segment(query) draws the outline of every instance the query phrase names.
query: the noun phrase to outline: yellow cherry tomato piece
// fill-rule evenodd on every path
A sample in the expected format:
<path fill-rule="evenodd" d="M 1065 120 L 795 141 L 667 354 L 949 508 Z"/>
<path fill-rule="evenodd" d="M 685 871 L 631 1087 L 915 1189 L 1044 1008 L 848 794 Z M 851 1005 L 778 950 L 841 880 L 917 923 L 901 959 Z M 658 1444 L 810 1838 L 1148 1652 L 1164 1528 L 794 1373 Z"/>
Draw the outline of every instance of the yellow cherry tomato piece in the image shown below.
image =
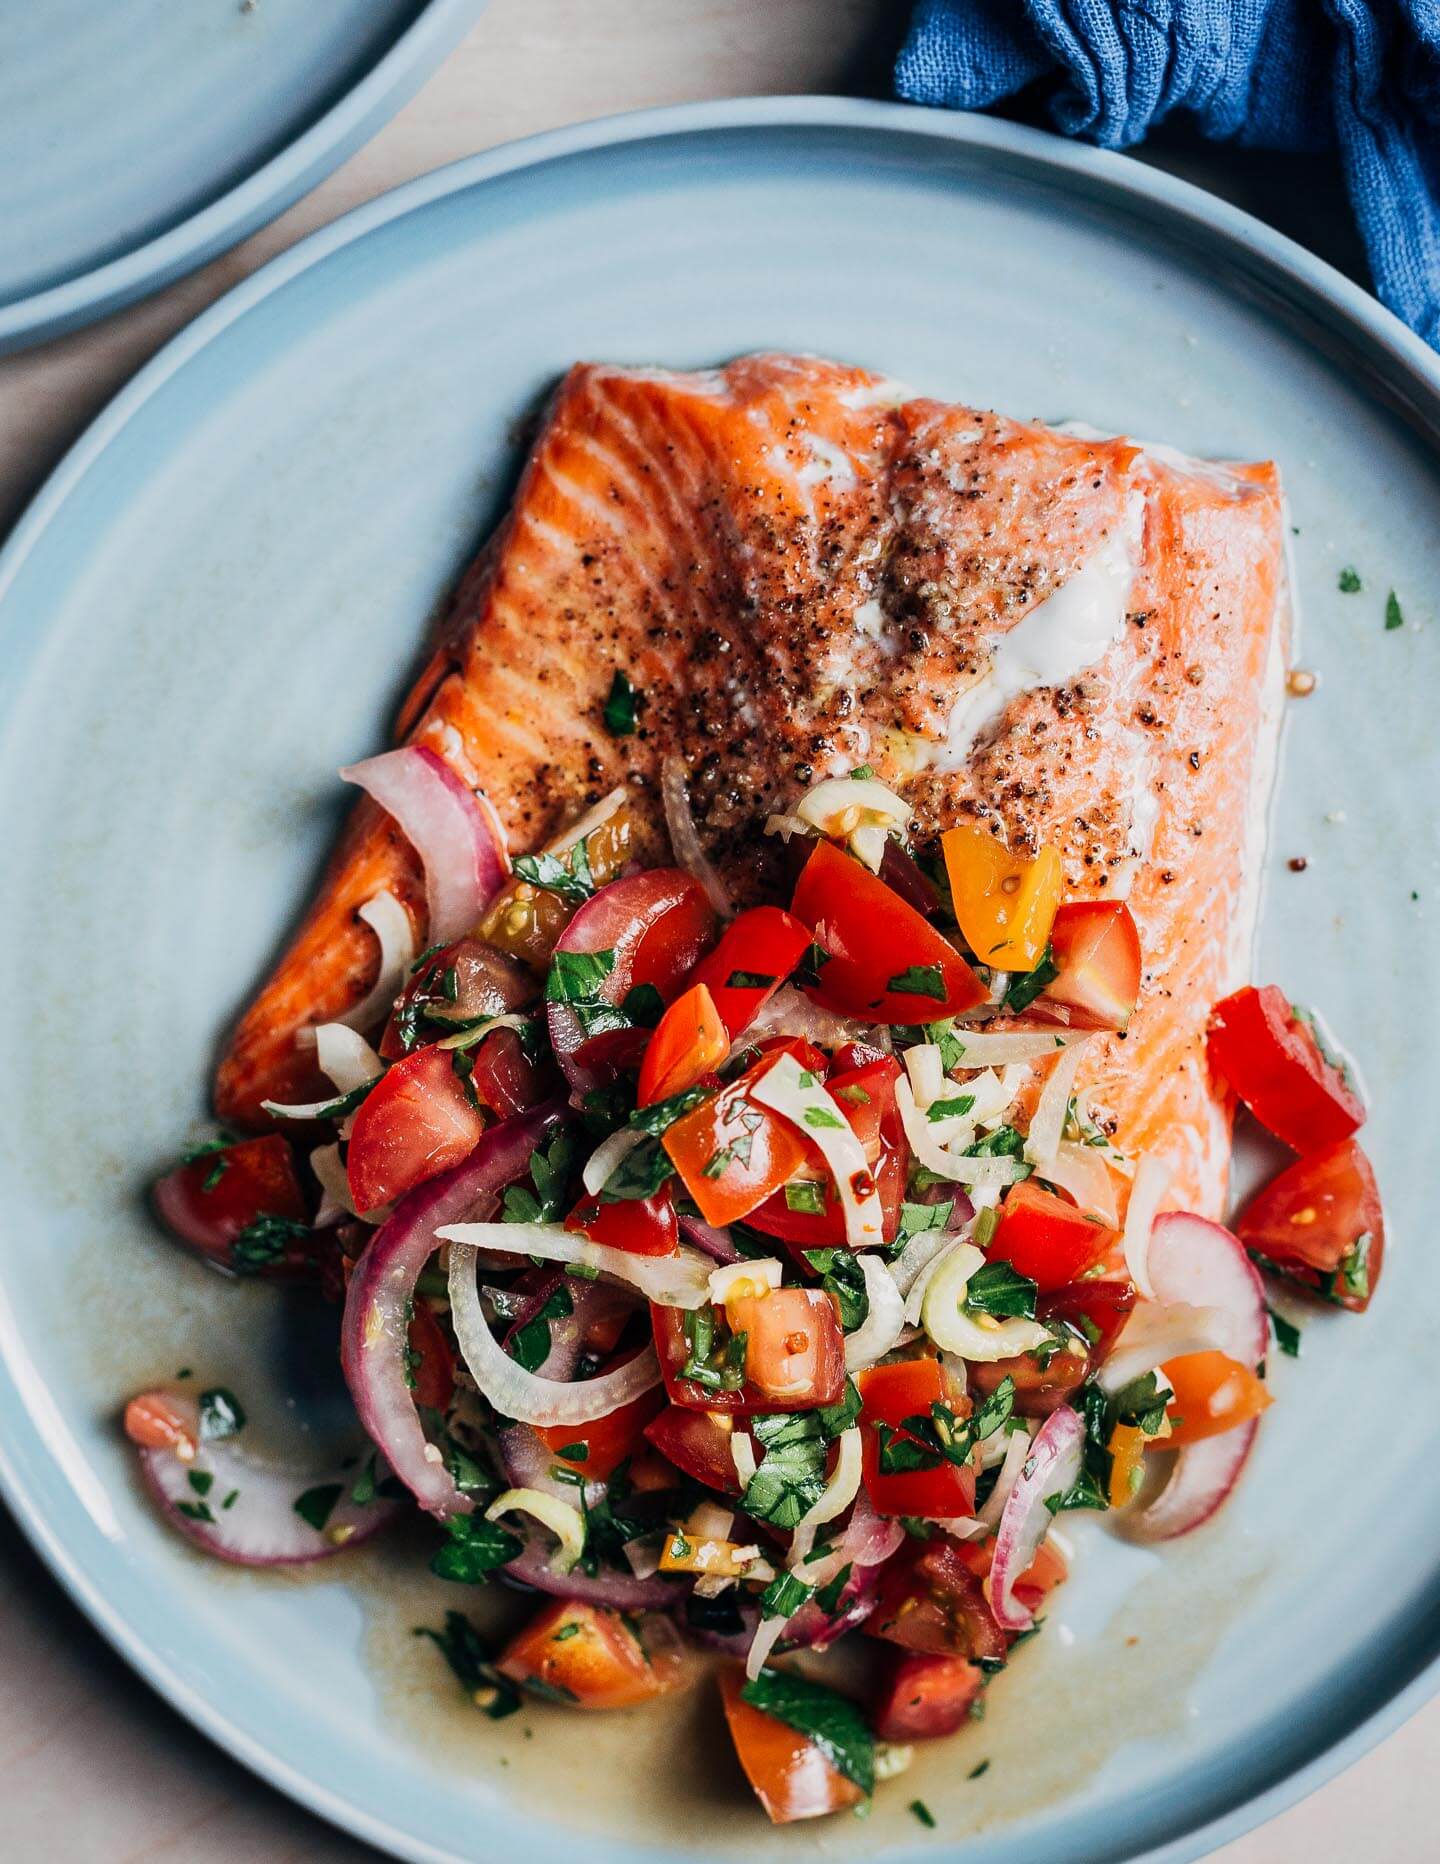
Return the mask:
<path fill-rule="evenodd" d="M 1015 854 L 985 828 L 961 825 L 944 832 L 942 844 L 956 918 L 967 943 L 980 961 L 1000 970 L 1030 972 L 1043 958 L 1060 900 L 1064 874 L 1057 850 L 1043 846 L 1033 859 Z"/>
<path fill-rule="evenodd" d="M 1111 1507 L 1120 1508 L 1129 1503 L 1138 1491 L 1143 1477 L 1143 1457 L 1147 1440 L 1143 1431 L 1137 1427 L 1120 1424 L 1115 1427 L 1108 1446 L 1111 1457 L 1111 1469 L 1108 1498 Z"/>
<path fill-rule="evenodd" d="M 1166 1411 L 1172 1428 L 1167 1437 L 1156 1440 L 1166 1447 L 1179 1447 L 1223 1433 L 1258 1416 L 1273 1402 L 1263 1380 L 1249 1367 L 1215 1350 L 1185 1355 L 1163 1365 L 1174 1394 Z"/>

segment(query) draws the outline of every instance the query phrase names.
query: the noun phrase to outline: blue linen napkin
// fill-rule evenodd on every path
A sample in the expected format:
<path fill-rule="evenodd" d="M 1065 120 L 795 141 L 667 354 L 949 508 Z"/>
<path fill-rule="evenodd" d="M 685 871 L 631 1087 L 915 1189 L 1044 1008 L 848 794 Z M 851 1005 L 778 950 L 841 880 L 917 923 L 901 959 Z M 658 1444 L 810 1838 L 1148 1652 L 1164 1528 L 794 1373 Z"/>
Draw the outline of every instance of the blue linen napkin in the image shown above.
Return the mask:
<path fill-rule="evenodd" d="M 1040 78 L 1056 79 L 1048 104 L 1057 128 L 1114 149 L 1133 144 L 1174 111 L 1189 112 L 1203 136 L 1249 146 L 1310 151 L 1337 145 L 1379 298 L 1425 340 L 1440 349 L 1440 0 L 920 0 L 897 65 L 896 90 L 910 101 L 966 109 L 983 109 Z"/>

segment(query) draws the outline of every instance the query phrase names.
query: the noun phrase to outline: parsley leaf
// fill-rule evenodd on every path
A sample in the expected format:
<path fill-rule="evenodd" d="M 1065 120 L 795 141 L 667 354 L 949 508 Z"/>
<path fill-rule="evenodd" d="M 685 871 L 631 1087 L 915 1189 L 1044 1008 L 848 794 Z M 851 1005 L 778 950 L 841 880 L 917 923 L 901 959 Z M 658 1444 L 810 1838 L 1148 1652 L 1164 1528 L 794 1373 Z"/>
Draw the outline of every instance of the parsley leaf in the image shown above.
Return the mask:
<path fill-rule="evenodd" d="M 569 851 L 558 854 L 545 852 L 517 857 L 514 863 L 514 872 L 534 887 L 551 892 L 567 902 L 578 904 L 592 896 L 595 891 L 595 883 L 589 860 L 586 842 L 581 838 Z"/>
<path fill-rule="evenodd" d="M 1392 589 L 1387 596 L 1384 625 L 1386 631 L 1393 631 L 1401 628 L 1404 624 L 1404 618 L 1396 592 Z"/>
<path fill-rule="evenodd" d="M 787 1209 L 802 1214 L 824 1215 L 826 1207 L 825 1185 L 815 1180 L 793 1180 L 784 1185 L 784 1195 Z"/>
<path fill-rule="evenodd" d="M 843 1129 L 846 1124 L 843 1119 L 826 1108 L 817 1106 L 806 1106 L 803 1110 L 804 1124 L 813 1129 Z"/>
<path fill-rule="evenodd" d="M 1340 592 L 1349 594 L 1360 592 L 1363 586 L 1360 576 L 1354 567 L 1348 565 L 1340 570 L 1338 578 L 1338 588 Z"/>
<path fill-rule="evenodd" d="M 825 1686 L 794 1673 L 766 1669 L 742 1687 L 742 1700 L 789 1726 L 812 1743 L 836 1769 L 868 1795 L 873 1792 L 875 1780 L 875 1739 L 859 1707 L 852 1700 Z"/>
<path fill-rule="evenodd" d="M 519 1555 L 523 1543 L 514 1535 L 479 1512 L 468 1515 L 451 1517 L 444 1523 L 448 1539 L 431 1560 L 431 1571 L 441 1578 L 464 1584 L 483 1584 L 490 1574 Z"/>
<path fill-rule="evenodd" d="M 505 1191 L 502 1203 L 504 1219 L 514 1222 L 549 1222 L 559 1217 L 567 1206 L 570 1181 L 576 1160 L 576 1141 L 570 1132 L 563 1130 L 554 1136 L 548 1147 L 537 1147 L 530 1155 L 528 1168 L 534 1191 L 523 1185 L 510 1185 Z"/>
<path fill-rule="evenodd" d="M 343 1492 L 341 1484 L 326 1484 L 309 1489 L 300 1495 L 293 1504 L 294 1511 L 317 1532 L 322 1532 Z"/>
<path fill-rule="evenodd" d="M 1055 964 L 1051 947 L 1047 944 L 1045 951 L 1033 970 L 1013 976 L 1004 998 L 1004 1008 L 1011 1012 L 1018 1012 L 1028 1007 L 1059 974 L 1059 967 Z"/>
<path fill-rule="evenodd" d="M 443 1631 L 417 1626 L 413 1635 L 432 1639 L 469 1698 L 490 1718 L 497 1720 L 516 1712 L 521 1706 L 521 1695 L 515 1684 L 501 1674 L 490 1661 L 487 1646 L 469 1619 L 460 1612 L 446 1611 Z"/>
<path fill-rule="evenodd" d="M 557 950 L 553 955 L 545 992 L 547 1001 L 571 1003 L 595 1001 L 601 985 L 614 969 L 615 955 L 613 949 L 590 952 L 572 952 Z"/>
<path fill-rule="evenodd" d="M 602 714 L 607 729 L 615 736 L 633 735 L 636 729 L 638 709 L 642 696 L 623 669 L 616 669 L 608 696 L 604 704 Z"/>
<path fill-rule="evenodd" d="M 602 1187 L 601 1196 L 605 1202 L 619 1202 L 644 1199 L 654 1196 L 674 1173 L 675 1167 L 658 1139 L 649 1135 L 632 1147 L 617 1164 Z"/>
<path fill-rule="evenodd" d="M 657 1137 L 669 1128 L 674 1122 L 700 1105 L 710 1097 L 712 1089 L 704 1086 L 693 1086 L 662 1100 L 634 1110 L 628 1117 L 628 1125 L 633 1129 Z"/>
<path fill-rule="evenodd" d="M 1008 1262 L 987 1262 L 972 1275 L 966 1288 L 964 1305 L 967 1309 L 1000 1318 L 1016 1317 L 1030 1319 L 1035 1318 L 1038 1283 L 1019 1273 Z"/>
<path fill-rule="evenodd" d="M 1273 1308 L 1267 1308 L 1272 1325 L 1277 1346 L 1282 1354 L 1294 1358 L 1300 1358 L 1302 1336 L 1300 1328 Z"/>
<path fill-rule="evenodd" d="M 863 1324 L 869 1313 L 869 1303 L 867 1287 L 859 1259 L 849 1248 L 835 1247 L 804 1250 L 805 1259 L 822 1275 L 821 1287 L 837 1300 L 843 1332 L 852 1333 Z"/>
<path fill-rule="evenodd" d="M 923 996 L 943 1001 L 946 994 L 942 969 L 939 964 L 913 965 L 888 979 L 887 988 L 891 993 Z"/>
<path fill-rule="evenodd" d="M 230 1265 L 238 1276 L 256 1275 L 281 1262 L 291 1244 L 307 1236 L 310 1226 L 297 1220 L 262 1213 L 237 1234 L 230 1245 Z"/>

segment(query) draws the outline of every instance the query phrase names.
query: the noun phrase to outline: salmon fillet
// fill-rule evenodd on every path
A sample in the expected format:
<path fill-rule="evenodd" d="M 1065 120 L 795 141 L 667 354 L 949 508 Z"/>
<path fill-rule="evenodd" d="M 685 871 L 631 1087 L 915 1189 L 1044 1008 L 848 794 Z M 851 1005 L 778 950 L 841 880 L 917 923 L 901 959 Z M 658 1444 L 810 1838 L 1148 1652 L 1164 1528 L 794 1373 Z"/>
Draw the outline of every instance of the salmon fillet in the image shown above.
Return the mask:
<path fill-rule="evenodd" d="M 637 799 L 641 860 L 669 859 L 658 781 L 663 756 L 683 757 L 705 845 L 737 899 L 752 902 L 779 888 L 777 848 L 760 831 L 808 783 L 866 761 L 913 804 L 921 836 L 968 817 L 995 823 L 1013 846 L 1057 846 L 1072 897 L 1128 897 L 1147 960 L 1140 1003 L 1127 1034 L 1093 1041 L 1079 1077 L 1124 1151 L 1167 1153 L 1176 1169 L 1171 1201 L 1215 1215 L 1224 1198 L 1231 1104 L 1206 1067 L 1203 1030 L 1210 1005 L 1243 977 L 1286 644 L 1283 504 L 1273 466 L 1205 466 L 1135 442 L 1071 432 L 905 395 L 881 377 L 816 359 L 766 354 L 696 374 L 581 364 L 558 387 L 509 514 L 460 587 L 435 654 L 401 714 L 401 735 L 428 744 L 496 806 L 516 852 L 532 850 L 619 782 Z M 300 930 L 236 1030 L 215 1086 L 220 1117 L 245 1128 L 266 1125 L 261 1099 L 307 1100 L 324 1092 L 296 1031 L 352 1009 L 373 981 L 376 941 L 355 910 L 385 887 L 404 901 L 424 942 L 424 887 L 414 852 L 368 798 L 357 805 Z M 617 668 L 643 695 L 636 733 L 612 737 L 601 714 Z"/>

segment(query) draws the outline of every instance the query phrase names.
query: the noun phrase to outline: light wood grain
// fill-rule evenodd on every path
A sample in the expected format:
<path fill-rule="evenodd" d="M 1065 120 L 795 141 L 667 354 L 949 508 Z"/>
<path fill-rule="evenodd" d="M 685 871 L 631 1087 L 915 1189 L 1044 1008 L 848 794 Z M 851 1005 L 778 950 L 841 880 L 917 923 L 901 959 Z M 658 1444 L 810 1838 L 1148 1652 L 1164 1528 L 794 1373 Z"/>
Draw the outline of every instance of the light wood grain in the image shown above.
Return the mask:
<path fill-rule="evenodd" d="M 173 333 L 245 275 L 305 234 L 394 184 L 507 138 L 618 110 L 729 93 L 881 89 L 902 10 L 897 0 L 494 0 L 478 28 L 423 91 L 368 147 L 280 220 L 185 282 L 89 331 L 0 364 L 0 530 L 9 525 L 46 471 L 116 389 Z M 287 1864 L 341 1864 L 375 1855 L 302 1813 L 221 1755 L 140 1685 L 70 1605 L 6 1520 L 0 1515 L 0 1853 L 6 1864 Z M 1334 1784 L 1219 1855 L 1224 1864 L 1421 1864 L 1440 1855 L 1433 1828 L 1440 1811 L 1440 1704 L 1435 1704 Z M 1256 209 L 1353 270 L 1358 259 L 1333 171 L 1313 162 L 1204 151 L 1171 137 L 1156 158 Z"/>

